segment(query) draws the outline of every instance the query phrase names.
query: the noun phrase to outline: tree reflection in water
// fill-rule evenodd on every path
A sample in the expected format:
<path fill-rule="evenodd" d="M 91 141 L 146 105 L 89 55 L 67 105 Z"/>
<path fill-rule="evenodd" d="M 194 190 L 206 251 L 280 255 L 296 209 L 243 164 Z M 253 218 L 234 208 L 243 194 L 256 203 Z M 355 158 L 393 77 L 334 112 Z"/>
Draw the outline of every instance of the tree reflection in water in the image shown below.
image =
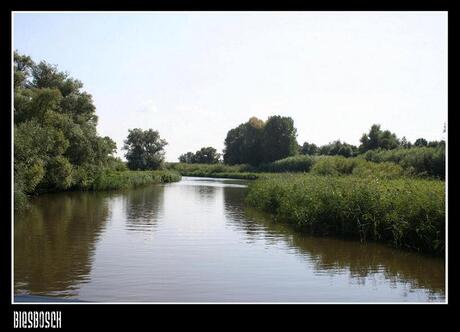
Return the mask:
<path fill-rule="evenodd" d="M 27 291 L 32 294 L 63 297 L 76 296 L 78 284 L 87 281 L 90 274 L 95 245 L 104 229 L 109 215 L 108 199 L 111 194 L 105 193 L 70 193 L 64 193 L 43 195 L 35 199 L 30 209 L 18 218 L 15 218 L 14 231 L 14 270 L 15 290 L 19 293 Z"/>
<path fill-rule="evenodd" d="M 361 284 L 365 283 L 367 278 L 381 276 L 393 283 L 407 283 L 410 289 L 426 289 L 433 297 L 437 294 L 445 295 L 445 267 L 443 258 L 425 256 L 415 253 L 392 248 L 378 243 L 369 243 L 363 244 L 358 241 L 324 237 L 317 237 L 296 232 L 293 227 L 283 224 L 274 222 L 269 215 L 244 206 L 244 191 L 233 188 L 224 188 L 224 206 L 228 224 L 234 229 L 244 233 L 247 238 L 248 243 L 253 243 L 262 239 L 268 245 L 278 245 L 283 244 L 295 251 L 309 262 L 313 262 L 315 273 L 332 275 L 348 272 L 351 277 L 350 282 Z"/>
<path fill-rule="evenodd" d="M 163 204 L 164 194 L 164 187 L 161 185 L 155 185 L 153 186 L 148 186 L 124 192 L 123 199 L 126 206 L 126 228 L 130 231 L 138 231 L 142 232 L 147 231 L 154 231 L 157 226 L 158 221 L 161 217 L 161 208 Z"/>

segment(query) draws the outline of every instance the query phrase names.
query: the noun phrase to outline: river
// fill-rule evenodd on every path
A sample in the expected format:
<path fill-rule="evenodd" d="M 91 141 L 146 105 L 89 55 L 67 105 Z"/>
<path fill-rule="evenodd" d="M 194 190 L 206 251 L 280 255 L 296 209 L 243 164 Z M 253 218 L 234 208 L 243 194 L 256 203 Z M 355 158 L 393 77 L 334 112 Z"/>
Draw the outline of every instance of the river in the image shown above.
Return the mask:
<path fill-rule="evenodd" d="M 113 192 L 68 192 L 42 195 L 33 199 L 31 208 L 14 219 L 14 294 L 28 294 L 87 301 L 106 302 L 441 302 L 445 301 L 445 268 L 443 259 L 391 248 L 385 245 L 311 236 L 297 233 L 285 225 L 275 223 L 266 215 L 244 207 L 244 202 L 247 180 L 238 180 L 183 177 L 181 182 Z"/>

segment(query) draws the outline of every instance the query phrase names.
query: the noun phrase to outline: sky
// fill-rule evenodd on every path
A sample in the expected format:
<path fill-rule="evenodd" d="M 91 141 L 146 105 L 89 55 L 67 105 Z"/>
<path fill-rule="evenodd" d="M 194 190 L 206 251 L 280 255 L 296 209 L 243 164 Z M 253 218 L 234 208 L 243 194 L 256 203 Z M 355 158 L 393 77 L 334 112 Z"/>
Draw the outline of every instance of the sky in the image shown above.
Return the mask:
<path fill-rule="evenodd" d="M 126 153 L 121 148 L 130 128 L 156 129 L 166 141 L 166 161 L 176 161 L 180 154 L 211 145 L 221 152 L 228 131 L 254 116 L 265 120 L 274 114 L 293 117 L 300 145 L 306 141 L 320 145 L 339 139 L 358 146 L 360 137 L 375 123 L 412 141 L 420 137 L 435 140 L 445 139 L 444 125 L 447 121 L 447 12 L 179 12 L 117 13 L 29 13 L 17 12 L 13 14 L 13 48 L 39 62 L 45 60 L 83 82 L 84 90 L 92 94 L 99 120 L 97 132 L 116 141 L 120 158 Z"/>

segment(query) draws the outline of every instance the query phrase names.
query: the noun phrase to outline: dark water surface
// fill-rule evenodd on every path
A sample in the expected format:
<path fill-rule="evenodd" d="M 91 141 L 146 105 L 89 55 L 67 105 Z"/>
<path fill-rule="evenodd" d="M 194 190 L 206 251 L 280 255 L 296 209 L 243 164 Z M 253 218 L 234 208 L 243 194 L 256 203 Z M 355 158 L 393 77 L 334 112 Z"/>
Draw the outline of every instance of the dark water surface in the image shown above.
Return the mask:
<path fill-rule="evenodd" d="M 243 203 L 247 182 L 243 180 L 197 178 L 184 177 L 182 182 L 117 192 L 75 193 L 48 194 L 35 198 L 29 211 L 15 218 L 14 229 L 14 285 L 16 294 L 28 294 L 102 302 L 365 302 L 420 302 L 445 300 L 445 275 L 444 260 L 394 249 L 378 244 L 362 244 L 358 242 L 297 234 L 284 225 L 273 223 L 267 216 L 245 208 Z"/>

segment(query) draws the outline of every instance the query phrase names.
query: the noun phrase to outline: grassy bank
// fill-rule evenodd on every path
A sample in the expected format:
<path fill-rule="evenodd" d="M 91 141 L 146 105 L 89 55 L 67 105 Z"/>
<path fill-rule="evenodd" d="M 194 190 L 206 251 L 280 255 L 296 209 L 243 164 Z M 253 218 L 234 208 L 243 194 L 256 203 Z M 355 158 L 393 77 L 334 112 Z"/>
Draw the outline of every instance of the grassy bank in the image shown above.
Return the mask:
<path fill-rule="evenodd" d="M 178 172 L 184 176 L 223 178 L 250 179 L 255 179 L 260 178 L 263 174 L 278 173 L 310 173 L 320 175 L 352 175 L 365 176 L 372 175 L 381 178 L 396 178 L 410 175 L 405 173 L 402 167 L 391 162 L 385 162 L 377 163 L 357 158 L 348 158 L 337 156 L 293 156 L 270 163 L 263 164 L 257 167 L 248 165 L 201 164 L 171 163 L 167 164 L 167 169 Z"/>
<path fill-rule="evenodd" d="M 258 174 L 254 173 L 252 168 L 247 165 L 235 165 L 213 164 L 198 164 L 176 163 L 167 163 L 166 168 L 173 171 L 178 172 L 183 176 L 205 177 L 220 178 L 248 179 L 255 179 L 259 177 Z"/>
<path fill-rule="evenodd" d="M 444 254 L 445 232 L 445 185 L 444 181 L 405 178 L 395 179 L 385 179 L 373 177 L 343 176 L 321 176 L 310 174 L 274 174 L 264 177 L 250 184 L 246 200 L 249 205 L 270 213 L 278 220 L 293 224 L 301 230 L 322 235 L 337 235 L 363 240 L 373 240 L 389 243 L 396 246 L 439 255 Z"/>
<path fill-rule="evenodd" d="M 183 176 L 200 177 L 221 178 L 242 179 L 250 180 L 254 180 L 258 178 L 259 178 L 259 174 L 253 173 L 242 172 L 238 173 L 237 172 L 229 173 L 225 172 L 219 173 L 209 173 L 197 171 L 193 171 L 195 172 L 181 172 L 182 177 Z"/>
<path fill-rule="evenodd" d="M 99 191 L 123 189 L 134 188 L 146 185 L 152 184 L 167 183 L 180 181 L 181 176 L 178 172 L 165 170 L 149 171 L 131 171 L 126 170 L 122 171 L 109 171 L 101 172 L 96 176 L 94 180 L 86 182 L 83 186 L 82 182 L 78 185 L 62 191 Z M 16 212 L 21 212 L 29 207 L 28 198 L 29 195 L 20 190 L 15 190 L 14 195 L 14 208 Z M 35 193 L 35 195 L 42 193 L 51 192 L 50 190 Z"/>
<path fill-rule="evenodd" d="M 140 187 L 144 185 L 162 183 L 178 182 L 181 178 L 180 173 L 166 170 L 159 170 L 157 171 L 112 171 L 104 173 L 97 177 L 93 183 L 86 189 L 98 191 L 103 190 L 111 190 Z"/>

